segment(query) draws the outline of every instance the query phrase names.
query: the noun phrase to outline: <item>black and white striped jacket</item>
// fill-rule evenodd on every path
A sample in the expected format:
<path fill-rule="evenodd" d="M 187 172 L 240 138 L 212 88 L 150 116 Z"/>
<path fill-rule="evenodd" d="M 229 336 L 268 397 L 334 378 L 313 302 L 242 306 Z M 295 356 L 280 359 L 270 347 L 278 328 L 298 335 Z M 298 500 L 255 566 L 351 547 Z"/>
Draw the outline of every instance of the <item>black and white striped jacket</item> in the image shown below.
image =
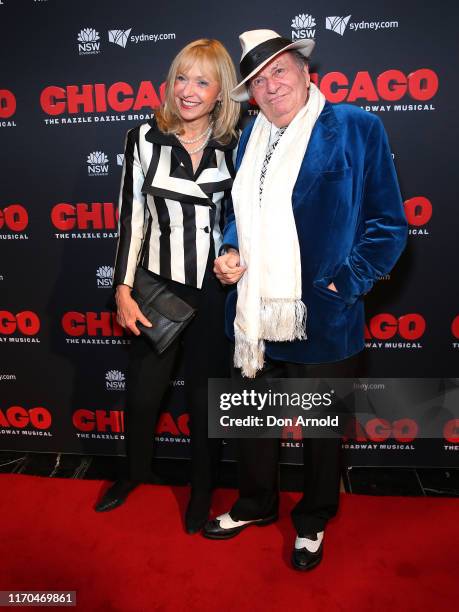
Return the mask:
<path fill-rule="evenodd" d="M 131 129 L 127 134 L 119 204 L 119 235 L 114 274 L 114 286 L 125 284 L 132 287 L 136 268 L 139 265 L 165 278 L 196 287 L 201 288 L 211 245 L 217 254 L 222 241 L 226 207 L 230 196 L 234 173 L 233 154 L 237 143 L 235 138 L 226 147 L 211 139 L 204 150 L 201 162 L 194 176 L 189 155 L 174 136 L 162 133 L 154 120 Z"/>

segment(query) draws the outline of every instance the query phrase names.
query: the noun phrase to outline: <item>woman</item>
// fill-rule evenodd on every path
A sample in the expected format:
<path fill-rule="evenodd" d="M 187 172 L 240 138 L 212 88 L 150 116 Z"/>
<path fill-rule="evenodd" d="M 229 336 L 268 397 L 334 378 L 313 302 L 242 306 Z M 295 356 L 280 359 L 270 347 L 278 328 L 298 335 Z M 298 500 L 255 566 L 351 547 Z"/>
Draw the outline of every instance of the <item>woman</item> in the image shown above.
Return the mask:
<path fill-rule="evenodd" d="M 191 498 L 184 518 L 188 533 L 197 533 L 207 521 L 219 455 L 220 441 L 209 439 L 207 432 L 207 381 L 209 377 L 226 377 L 229 362 L 223 327 L 225 291 L 212 272 L 213 262 L 221 246 L 226 205 L 234 176 L 233 155 L 237 143 L 235 127 L 239 117 L 239 105 L 230 99 L 230 92 L 236 85 L 235 71 L 231 58 L 221 43 L 215 40 L 201 39 L 188 44 L 173 61 L 168 74 L 165 99 L 154 120 L 128 131 L 120 199 L 120 226 L 114 278 L 118 322 L 133 332 L 128 371 L 128 387 L 126 416 L 129 479 L 116 481 L 96 506 L 97 512 L 116 508 L 138 484 L 150 480 L 154 430 L 159 414 L 161 402 L 176 368 L 178 358 L 183 359 L 185 367 L 187 408 L 190 415 L 191 445 Z M 178 340 L 159 357 L 140 333 L 135 322 L 150 325 L 130 294 L 137 265 L 166 280 L 169 289 L 197 310 L 196 316 Z"/>

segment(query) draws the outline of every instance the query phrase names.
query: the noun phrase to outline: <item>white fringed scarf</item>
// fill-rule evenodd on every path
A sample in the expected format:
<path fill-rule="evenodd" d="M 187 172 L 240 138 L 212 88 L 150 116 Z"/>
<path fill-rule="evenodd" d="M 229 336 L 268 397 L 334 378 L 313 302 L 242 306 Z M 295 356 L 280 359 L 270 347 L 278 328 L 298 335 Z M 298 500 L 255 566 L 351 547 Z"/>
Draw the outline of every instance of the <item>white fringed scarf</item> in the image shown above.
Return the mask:
<path fill-rule="evenodd" d="M 277 341 L 289 341 L 306 338 L 306 307 L 301 300 L 302 293 L 300 252 L 292 205 L 292 193 L 306 150 L 313 127 L 325 104 L 325 98 L 315 85 L 311 82 L 308 102 L 298 113 L 289 125 L 277 144 L 267 168 L 261 200 L 259 193 L 259 178 L 270 138 L 271 124 L 260 111 L 251 133 L 244 156 L 233 186 L 232 195 L 237 227 L 241 265 L 248 267 L 237 286 L 238 294 L 235 323 L 235 348 L 234 365 L 240 368 L 244 376 L 253 378 L 264 365 L 264 340 Z"/>

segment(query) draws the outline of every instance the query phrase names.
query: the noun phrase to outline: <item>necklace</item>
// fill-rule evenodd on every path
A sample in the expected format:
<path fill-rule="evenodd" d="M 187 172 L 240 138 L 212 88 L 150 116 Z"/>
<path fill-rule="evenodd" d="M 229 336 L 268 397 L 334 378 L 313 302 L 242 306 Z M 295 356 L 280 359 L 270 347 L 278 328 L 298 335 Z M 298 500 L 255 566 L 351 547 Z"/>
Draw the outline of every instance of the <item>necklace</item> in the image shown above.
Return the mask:
<path fill-rule="evenodd" d="M 204 149 L 207 145 L 211 137 L 213 125 L 212 123 L 202 135 L 198 138 L 190 140 L 185 140 L 181 139 L 178 135 L 176 135 L 177 139 L 183 144 L 192 144 L 197 142 L 205 136 L 203 143 L 198 147 L 192 150 L 189 150 L 188 153 L 190 155 L 197 153 Z"/>
<path fill-rule="evenodd" d="M 187 139 L 181 138 L 177 133 L 176 135 L 177 139 L 183 144 L 193 144 L 197 142 L 207 135 L 209 137 L 212 130 L 212 125 L 209 125 L 203 133 L 196 137 L 192 139 Z"/>

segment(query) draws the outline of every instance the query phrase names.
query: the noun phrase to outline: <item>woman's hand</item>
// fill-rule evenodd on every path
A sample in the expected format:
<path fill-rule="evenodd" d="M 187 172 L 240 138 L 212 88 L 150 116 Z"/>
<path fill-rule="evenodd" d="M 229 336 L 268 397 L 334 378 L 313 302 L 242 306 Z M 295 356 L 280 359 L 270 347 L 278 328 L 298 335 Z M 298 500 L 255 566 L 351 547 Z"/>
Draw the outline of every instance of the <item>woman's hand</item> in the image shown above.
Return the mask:
<path fill-rule="evenodd" d="M 215 259 L 213 271 L 222 284 L 233 284 L 237 283 L 244 273 L 247 267 L 240 265 L 240 259 L 239 252 L 235 249 L 230 249 L 227 253 Z"/>
<path fill-rule="evenodd" d="M 131 287 L 124 285 L 117 285 L 115 295 L 117 306 L 117 321 L 122 327 L 128 329 L 137 336 L 142 332 L 137 328 L 136 323 L 138 321 L 147 327 L 151 327 L 152 325 L 142 313 L 136 301 L 131 296 Z"/>

